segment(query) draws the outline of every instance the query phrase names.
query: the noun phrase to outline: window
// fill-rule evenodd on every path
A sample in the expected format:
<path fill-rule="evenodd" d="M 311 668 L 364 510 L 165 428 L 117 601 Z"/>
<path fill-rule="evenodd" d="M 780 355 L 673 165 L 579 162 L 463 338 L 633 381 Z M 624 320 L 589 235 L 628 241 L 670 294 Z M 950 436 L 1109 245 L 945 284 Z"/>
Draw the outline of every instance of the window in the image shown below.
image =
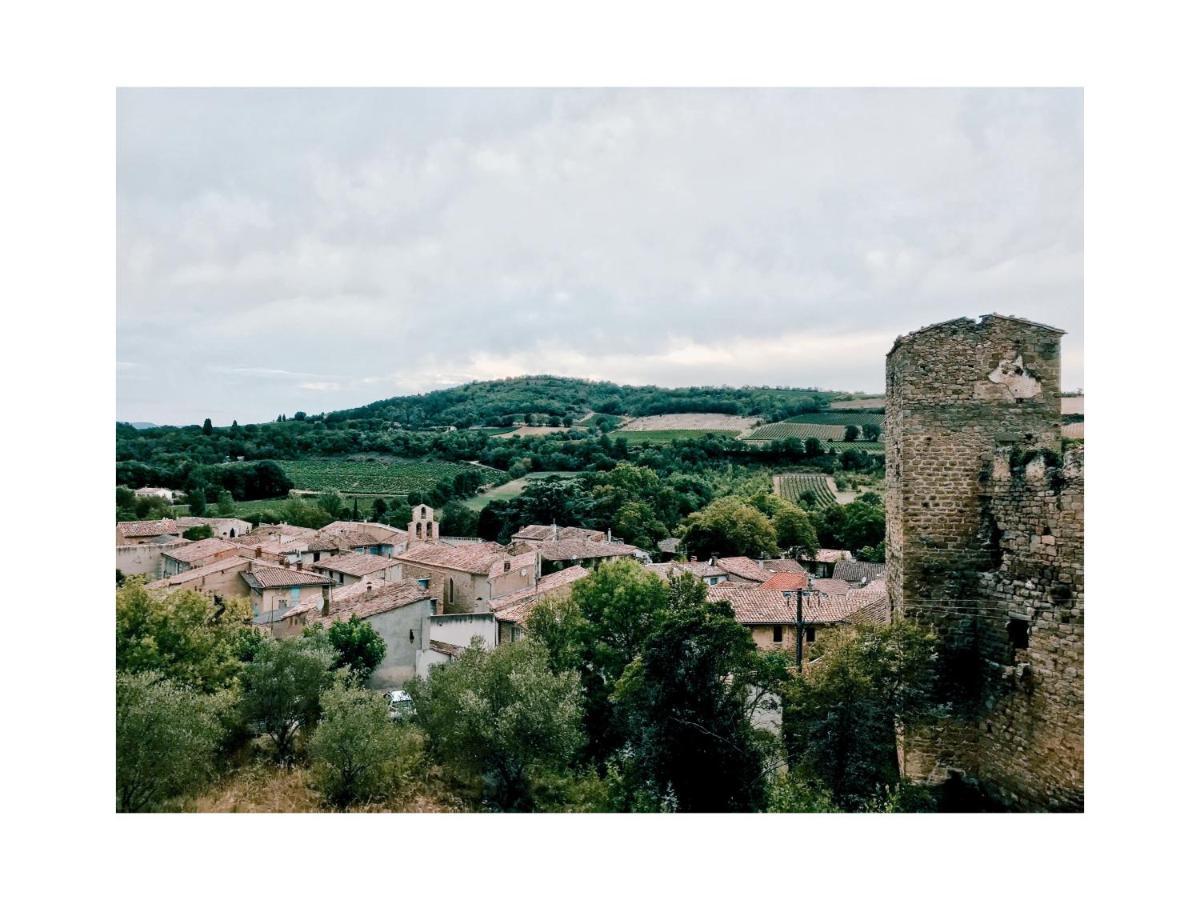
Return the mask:
<path fill-rule="evenodd" d="M 292 600 L 297 600 L 300 598 L 301 588 L 298 586 L 294 586 L 290 588 L 290 596 Z"/>
<path fill-rule="evenodd" d="M 783 639 L 783 625 L 773 625 L 773 642 L 777 643 L 781 643 Z"/>
<path fill-rule="evenodd" d="M 430 584 L 430 578 L 418 578 L 417 582 L 421 589 L 428 589 Z"/>
<path fill-rule="evenodd" d="M 1022 619 L 1010 619 L 1007 626 L 1008 637 L 1010 644 L 1014 650 L 1022 649 L 1028 649 L 1029 645 L 1029 622 Z"/>
<path fill-rule="evenodd" d="M 805 642 L 811 643 L 815 641 L 816 637 L 816 630 L 814 626 L 807 626 L 805 634 Z"/>

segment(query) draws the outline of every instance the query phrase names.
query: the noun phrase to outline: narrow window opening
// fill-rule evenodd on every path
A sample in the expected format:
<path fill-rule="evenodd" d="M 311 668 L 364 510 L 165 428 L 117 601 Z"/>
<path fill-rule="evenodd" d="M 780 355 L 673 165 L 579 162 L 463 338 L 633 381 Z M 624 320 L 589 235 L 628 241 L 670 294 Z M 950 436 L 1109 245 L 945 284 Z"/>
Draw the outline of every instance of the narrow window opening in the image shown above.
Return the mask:
<path fill-rule="evenodd" d="M 1029 622 L 1021 619 L 1010 619 L 1007 626 L 1008 637 L 1010 644 L 1014 650 L 1021 650 L 1028 649 L 1029 645 Z"/>

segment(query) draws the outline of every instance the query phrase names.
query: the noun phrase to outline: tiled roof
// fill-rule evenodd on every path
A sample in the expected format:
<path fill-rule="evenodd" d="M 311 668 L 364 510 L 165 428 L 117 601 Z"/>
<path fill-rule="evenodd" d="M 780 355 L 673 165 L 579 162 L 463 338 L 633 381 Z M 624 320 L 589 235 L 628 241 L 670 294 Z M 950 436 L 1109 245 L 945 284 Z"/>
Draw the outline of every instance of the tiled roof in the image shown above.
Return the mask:
<path fill-rule="evenodd" d="M 176 520 L 186 528 L 208 525 L 216 530 L 226 530 L 230 527 L 251 529 L 251 522 L 231 517 L 205 517 L 181 516 Z"/>
<path fill-rule="evenodd" d="M 483 575 L 489 574 L 493 563 L 506 555 L 503 547 L 495 543 L 464 544 L 450 545 L 433 542 L 417 542 L 396 557 L 402 561 Z"/>
<path fill-rule="evenodd" d="M 597 541 L 573 539 L 547 542 L 537 546 L 542 558 L 553 561 L 579 560 L 635 556 L 641 551 L 632 545 Z"/>
<path fill-rule="evenodd" d="M 177 534 L 184 530 L 177 520 L 164 518 L 160 520 L 117 522 L 117 530 L 125 537 L 149 537 L 167 534 Z"/>
<path fill-rule="evenodd" d="M 489 603 L 497 620 L 523 625 L 536 607 L 549 593 L 560 590 L 589 575 L 588 570 L 580 566 L 573 566 L 543 577 L 536 586 L 522 590 Z"/>
<path fill-rule="evenodd" d="M 761 561 L 764 569 L 769 572 L 774 573 L 804 573 L 805 571 L 802 565 L 794 559 L 786 558 L 778 558 L 776 559 L 766 559 Z"/>
<path fill-rule="evenodd" d="M 832 577 L 854 583 L 861 582 L 865 579 L 869 582 L 884 575 L 886 571 L 885 564 L 869 562 L 851 559 L 836 562 L 832 571 Z"/>
<path fill-rule="evenodd" d="M 811 583 L 811 588 L 831 596 L 845 596 L 851 588 L 850 584 L 842 579 L 830 578 L 825 578 L 821 579 L 813 579 Z"/>
<path fill-rule="evenodd" d="M 495 578 L 507 573 L 505 567 L 506 563 L 509 571 L 519 571 L 523 568 L 530 569 L 537 565 L 537 552 L 532 550 L 527 552 L 505 557 L 494 561 L 489 570 L 489 578 Z"/>
<path fill-rule="evenodd" d="M 327 577 L 312 572 L 269 565 L 256 564 L 247 572 L 242 573 L 242 577 L 253 589 L 260 590 L 266 588 L 298 586 L 318 584 L 332 584 L 331 580 Z"/>
<path fill-rule="evenodd" d="M 349 529 L 325 532 L 324 528 L 315 538 L 309 540 L 309 550 L 327 550 L 350 549 L 380 545 L 392 545 L 392 538 L 384 539 L 360 528 Z"/>
<path fill-rule="evenodd" d="M 806 588 L 809 580 L 806 573 L 781 572 L 774 575 L 761 585 L 763 589 L 783 591 L 794 591 Z"/>
<path fill-rule="evenodd" d="M 179 547 L 163 551 L 163 555 L 182 562 L 189 563 L 208 558 L 224 551 L 235 552 L 241 549 L 240 545 L 218 538 L 207 538 L 199 541 L 189 543 Z"/>
<path fill-rule="evenodd" d="M 452 658 L 457 658 L 467 649 L 444 641 L 429 639 L 429 645 L 430 649 L 448 656 Z"/>
<path fill-rule="evenodd" d="M 772 573 L 767 572 L 758 562 L 744 556 L 718 558 L 714 561 L 716 566 L 732 575 L 754 582 L 765 582 L 770 578 Z"/>
<path fill-rule="evenodd" d="M 360 577 L 379 572 L 401 564 L 398 560 L 388 557 L 365 553 L 349 552 L 326 558 L 312 564 L 313 570 L 326 570 Z"/>
<path fill-rule="evenodd" d="M 724 570 L 706 562 L 692 561 L 676 561 L 672 562 L 647 564 L 645 568 L 665 579 L 671 576 L 686 572 L 690 573 L 699 578 L 718 577 L 727 577 L 728 573 Z"/>
<path fill-rule="evenodd" d="M 852 605 L 857 605 L 857 609 L 850 616 L 851 620 L 857 622 L 867 622 L 877 624 L 888 624 L 891 620 L 891 611 L 890 600 L 886 591 L 886 583 L 884 579 L 878 579 L 862 588 L 852 588 L 847 595 L 847 601 Z"/>
<path fill-rule="evenodd" d="M 552 525 L 526 525 L 513 535 L 513 540 L 543 541 L 562 540 L 582 540 L 603 541 L 607 535 L 602 531 L 572 526 L 560 527 L 556 528 Z"/>
<path fill-rule="evenodd" d="M 419 602 L 432 600 L 432 595 L 427 588 L 422 588 L 415 580 L 407 579 L 397 582 L 385 582 L 370 578 L 365 578 L 354 584 L 332 590 L 329 617 L 321 616 L 322 601 L 314 600 L 295 607 L 298 612 L 315 611 L 315 616 L 311 621 L 327 624 L 348 621 L 353 617 L 364 619 Z"/>
<path fill-rule="evenodd" d="M 795 600 L 779 591 L 766 589 L 761 585 L 725 583 L 709 586 L 709 599 L 714 601 L 725 600 L 730 602 L 738 622 L 744 624 L 775 624 L 794 623 L 796 618 Z M 807 624 L 832 624 L 846 621 L 863 608 L 878 602 L 880 594 L 873 589 L 856 589 L 853 593 L 829 594 L 818 590 L 804 598 L 804 619 Z M 819 579 L 814 584 L 830 579 Z"/>
<path fill-rule="evenodd" d="M 199 567 L 187 570 L 167 578 L 148 583 L 147 588 L 179 587 L 213 574 L 241 567 L 248 568 L 251 564 L 251 560 L 240 556 L 233 556 Z"/>
<path fill-rule="evenodd" d="M 657 548 L 664 553 L 676 553 L 682 540 L 678 538 L 667 538 L 657 542 Z"/>

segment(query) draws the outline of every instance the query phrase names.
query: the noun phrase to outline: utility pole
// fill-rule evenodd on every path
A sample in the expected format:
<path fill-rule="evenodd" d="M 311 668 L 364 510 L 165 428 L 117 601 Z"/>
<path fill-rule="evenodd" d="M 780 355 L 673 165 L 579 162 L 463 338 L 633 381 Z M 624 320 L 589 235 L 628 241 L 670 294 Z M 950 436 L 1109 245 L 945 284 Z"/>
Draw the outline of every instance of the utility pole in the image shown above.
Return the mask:
<path fill-rule="evenodd" d="M 803 644 L 805 631 L 804 616 L 804 604 L 806 597 L 810 594 L 810 590 L 806 587 L 797 591 L 796 614 L 796 627 L 797 631 L 795 645 L 796 664 L 798 673 L 802 675 L 803 651 Z"/>

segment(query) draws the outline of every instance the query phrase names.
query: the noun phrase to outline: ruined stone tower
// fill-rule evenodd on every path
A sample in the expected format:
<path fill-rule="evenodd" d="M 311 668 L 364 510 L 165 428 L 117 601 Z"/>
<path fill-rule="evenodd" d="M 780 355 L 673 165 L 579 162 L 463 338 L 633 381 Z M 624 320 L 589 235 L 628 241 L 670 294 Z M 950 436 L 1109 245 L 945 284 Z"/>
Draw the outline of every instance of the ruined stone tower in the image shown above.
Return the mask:
<path fill-rule="evenodd" d="M 1060 422 L 1060 330 L 1020 319 L 991 315 L 937 324 L 898 338 L 887 359 L 886 443 L 887 589 L 896 615 L 933 625 L 943 640 L 943 686 L 953 713 L 945 723 L 902 736 L 901 764 L 907 776 L 920 780 L 970 779 L 997 803 L 1020 809 L 1081 809 L 1083 784 L 1083 449 L 1063 451 Z"/>

